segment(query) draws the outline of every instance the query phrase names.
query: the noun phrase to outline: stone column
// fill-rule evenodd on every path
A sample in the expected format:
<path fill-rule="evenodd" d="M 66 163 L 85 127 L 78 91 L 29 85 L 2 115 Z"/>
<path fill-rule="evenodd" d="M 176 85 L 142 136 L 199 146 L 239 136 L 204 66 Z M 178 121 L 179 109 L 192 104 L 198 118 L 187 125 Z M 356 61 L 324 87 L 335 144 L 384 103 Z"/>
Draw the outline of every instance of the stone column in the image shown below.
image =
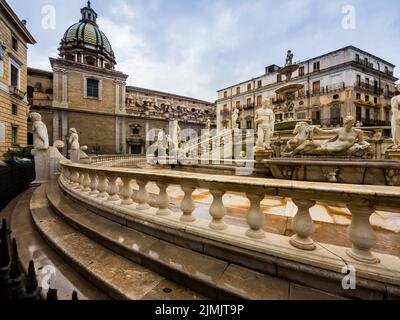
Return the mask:
<path fill-rule="evenodd" d="M 247 197 L 250 202 L 250 207 L 247 216 L 247 222 L 250 228 L 245 234 L 250 238 L 257 239 L 261 239 L 265 238 L 265 233 L 262 228 L 265 223 L 265 215 L 261 208 L 260 203 L 264 199 L 265 195 L 264 194 L 260 194 L 246 193 Z"/>
<path fill-rule="evenodd" d="M 122 200 L 121 204 L 124 205 L 129 205 L 133 204 L 132 195 L 133 195 L 133 191 L 130 184 L 132 179 L 129 177 L 122 177 L 123 185 L 122 189 L 120 195 L 121 193 Z"/>
<path fill-rule="evenodd" d="M 195 205 L 192 198 L 192 195 L 196 188 L 193 186 L 189 184 L 182 184 L 181 187 L 184 193 L 184 198 L 181 203 L 181 209 L 183 213 L 182 218 L 181 216 L 180 221 L 189 223 L 193 222 L 197 219 L 193 216 L 193 212 L 195 209 Z"/>
<path fill-rule="evenodd" d="M 351 224 L 349 228 L 349 236 L 351 240 L 353 245 L 351 250 L 347 250 L 347 254 L 354 259 L 365 263 L 374 264 L 379 263 L 379 259 L 373 256 L 371 250 L 376 244 L 377 238 L 375 233 L 371 226 L 370 221 L 370 217 L 375 211 L 375 207 L 368 204 L 351 204 L 347 206 L 352 215 L 352 220 Z"/>
<path fill-rule="evenodd" d="M 210 207 L 210 214 L 213 218 L 210 224 L 209 225 L 210 228 L 216 230 L 224 230 L 228 227 L 227 226 L 223 220 L 223 219 L 226 214 L 226 209 L 224 206 L 223 201 L 223 197 L 225 193 L 225 191 L 221 190 L 210 189 L 210 193 L 211 193 L 213 197 L 213 201 L 211 206 Z"/>
<path fill-rule="evenodd" d="M 157 198 L 157 204 L 159 209 L 158 210 L 156 214 L 159 216 L 166 216 L 172 213 L 168 207 L 169 205 L 169 197 L 167 192 L 168 184 L 162 183 L 157 183 L 157 185 L 160 190 L 159 194 Z"/>
<path fill-rule="evenodd" d="M 137 194 L 137 200 L 138 204 L 136 208 L 138 210 L 146 210 L 150 208 L 150 206 L 148 203 L 149 199 L 148 197 L 148 193 L 146 189 L 146 187 L 148 183 L 148 181 L 142 180 L 138 180 L 136 181 L 139 187 L 139 190 Z"/>
<path fill-rule="evenodd" d="M 111 176 L 107 179 L 109 180 L 108 188 L 107 192 L 109 196 L 107 200 L 108 201 L 116 201 L 120 200 L 120 198 L 118 194 L 119 189 L 116 182 L 118 178 L 119 177 Z"/>
<path fill-rule="evenodd" d="M 98 184 L 97 188 L 99 192 L 98 197 L 99 198 L 108 198 L 108 192 L 107 194 L 108 186 L 107 177 L 103 174 L 99 174 L 98 177 Z"/>
<path fill-rule="evenodd" d="M 293 220 L 292 226 L 295 233 L 290 240 L 290 244 L 299 249 L 306 250 L 315 250 L 316 246 L 314 242 L 309 236 L 314 233 L 315 229 L 313 221 L 310 214 L 310 208 L 314 207 L 317 202 L 311 200 L 307 200 L 293 199 L 293 201 L 298 208 L 296 215 Z"/>

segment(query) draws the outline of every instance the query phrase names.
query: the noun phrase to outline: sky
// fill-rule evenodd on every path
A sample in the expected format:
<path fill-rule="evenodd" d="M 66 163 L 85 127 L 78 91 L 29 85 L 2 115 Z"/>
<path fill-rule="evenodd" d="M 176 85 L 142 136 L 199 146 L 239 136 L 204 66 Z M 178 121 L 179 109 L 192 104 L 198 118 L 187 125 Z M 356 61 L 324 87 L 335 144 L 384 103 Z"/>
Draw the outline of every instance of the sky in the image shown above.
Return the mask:
<path fill-rule="evenodd" d="M 151 89 L 189 96 L 214 102 L 217 97 L 217 90 L 262 75 L 266 66 L 273 64 L 284 65 L 287 50 L 292 49 L 296 61 L 312 58 L 348 45 L 353 45 L 399 66 L 394 73 L 400 79 L 400 0 L 283 0 L 279 1 L 271 0 L 92 0 L 92 7 L 99 13 L 98 24 L 110 41 L 117 59 L 116 69 L 129 75 L 128 84 Z M 38 43 L 29 47 L 28 66 L 51 70 L 48 57 L 57 57 L 59 43 L 66 29 L 80 19 L 80 8 L 86 6 L 86 0 L 7 0 L 19 17 L 28 21 L 26 25 Z"/>

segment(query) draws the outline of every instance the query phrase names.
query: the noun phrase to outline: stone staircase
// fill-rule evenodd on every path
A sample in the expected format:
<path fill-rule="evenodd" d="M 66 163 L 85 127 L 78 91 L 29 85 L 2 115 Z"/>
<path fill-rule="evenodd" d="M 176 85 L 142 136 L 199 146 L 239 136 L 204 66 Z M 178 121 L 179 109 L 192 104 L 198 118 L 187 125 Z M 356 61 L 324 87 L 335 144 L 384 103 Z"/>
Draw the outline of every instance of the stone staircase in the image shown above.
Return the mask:
<path fill-rule="evenodd" d="M 69 300 L 74 289 L 78 292 L 80 299 L 186 300 L 209 299 L 257 299 L 261 300 L 294 299 L 343 299 L 339 294 L 333 294 L 308 287 L 286 279 L 261 272 L 262 266 L 249 267 L 232 262 L 235 258 L 227 259 L 218 258 L 219 254 L 211 254 L 203 252 L 197 248 L 190 249 L 194 242 L 190 242 L 180 245 L 177 239 L 168 239 L 165 235 L 158 237 L 152 232 L 151 234 L 129 228 L 99 215 L 73 201 L 60 191 L 57 181 L 53 180 L 47 184 L 23 194 L 13 203 L 15 207 L 8 210 L 11 214 L 11 226 L 14 231 L 13 236 L 18 239 L 21 255 L 22 265 L 27 265 L 31 257 L 35 262 L 40 284 L 48 275 L 53 266 L 56 272 L 59 298 Z"/>

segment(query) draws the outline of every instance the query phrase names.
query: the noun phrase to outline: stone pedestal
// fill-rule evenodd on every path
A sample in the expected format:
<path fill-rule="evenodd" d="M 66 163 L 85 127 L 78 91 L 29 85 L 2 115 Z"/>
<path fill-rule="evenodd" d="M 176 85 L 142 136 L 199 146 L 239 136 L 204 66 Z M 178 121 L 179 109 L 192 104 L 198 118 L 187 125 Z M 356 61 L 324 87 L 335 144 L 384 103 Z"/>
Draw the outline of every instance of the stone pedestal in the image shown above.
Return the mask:
<path fill-rule="evenodd" d="M 31 185 L 39 185 L 44 183 L 49 180 L 50 176 L 50 159 L 49 155 L 50 151 L 49 149 L 45 150 L 34 150 L 33 152 L 35 163 L 35 181 L 32 182 Z"/>
<path fill-rule="evenodd" d="M 272 158 L 274 153 L 272 149 L 268 149 L 260 150 L 256 148 L 254 152 L 255 160 L 256 161 L 255 166 L 258 167 L 263 167 L 263 161 L 267 159 L 271 159 Z"/>
<path fill-rule="evenodd" d="M 400 149 L 391 149 L 386 151 L 386 155 L 387 159 L 392 160 L 400 160 Z"/>
<path fill-rule="evenodd" d="M 80 150 L 70 150 L 70 160 L 73 162 L 80 162 Z"/>

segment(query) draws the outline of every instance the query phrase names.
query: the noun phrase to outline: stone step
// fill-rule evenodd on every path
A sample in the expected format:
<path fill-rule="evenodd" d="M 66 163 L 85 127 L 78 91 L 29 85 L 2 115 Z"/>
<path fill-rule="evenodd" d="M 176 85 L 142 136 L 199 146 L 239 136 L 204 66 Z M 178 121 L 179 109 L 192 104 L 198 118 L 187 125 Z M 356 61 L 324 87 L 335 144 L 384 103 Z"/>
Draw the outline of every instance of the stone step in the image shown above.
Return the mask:
<path fill-rule="evenodd" d="M 146 300 L 158 299 L 163 300 L 186 300 L 205 299 L 204 297 L 194 292 L 166 279 L 158 274 L 123 257 L 94 241 L 69 225 L 50 209 L 44 185 L 35 191 L 31 198 L 30 207 L 33 220 L 41 235 L 60 256 L 71 266 L 83 276 L 113 299 Z"/>
<path fill-rule="evenodd" d="M 52 181 L 47 186 L 46 194 L 50 205 L 55 212 L 74 228 L 99 243 L 130 260 L 142 265 L 178 283 L 202 293 L 211 299 L 256 299 L 260 300 L 283 299 L 303 299 L 307 296 L 311 299 L 340 299 L 340 297 L 316 290 L 304 287 L 279 278 L 268 275 L 191 250 L 126 227 L 102 217 L 81 206 L 61 193 L 57 181 Z"/>
<path fill-rule="evenodd" d="M 86 280 L 69 266 L 65 262 L 58 254 L 49 247 L 39 234 L 33 222 L 30 212 L 30 202 L 34 189 L 30 189 L 14 199 L 15 203 L 13 207 L 13 212 L 9 214 L 8 218 L 11 224 L 12 234 L 17 240 L 21 265 L 26 273 L 30 259 L 34 260 L 38 282 L 42 288 L 42 294 L 44 299 L 47 292 L 47 287 L 45 287 L 51 273 L 55 272 L 59 300 L 71 300 L 73 290 L 77 291 L 80 300 L 109 299 L 106 295 Z"/>

